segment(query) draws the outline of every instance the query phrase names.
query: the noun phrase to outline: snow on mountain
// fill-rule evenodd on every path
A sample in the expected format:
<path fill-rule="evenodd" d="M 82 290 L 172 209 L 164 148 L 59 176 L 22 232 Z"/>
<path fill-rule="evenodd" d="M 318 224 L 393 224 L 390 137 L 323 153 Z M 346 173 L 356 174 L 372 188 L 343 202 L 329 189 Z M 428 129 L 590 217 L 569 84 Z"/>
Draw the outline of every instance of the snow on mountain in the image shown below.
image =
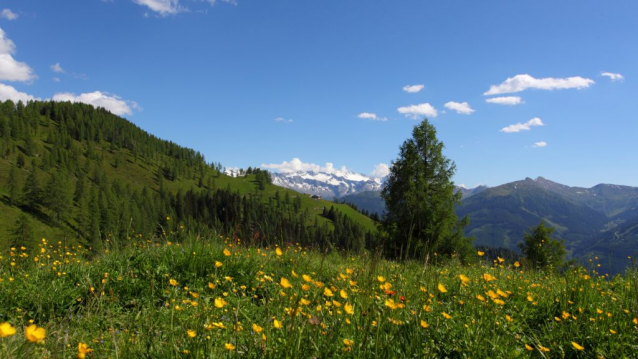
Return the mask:
<path fill-rule="evenodd" d="M 328 199 L 341 196 L 358 193 L 364 191 L 377 191 L 381 190 L 382 182 L 380 178 L 374 178 L 359 174 L 347 171 L 336 170 L 331 172 L 309 171 L 278 173 L 271 173 L 273 184 L 303 193 L 318 195 Z"/>

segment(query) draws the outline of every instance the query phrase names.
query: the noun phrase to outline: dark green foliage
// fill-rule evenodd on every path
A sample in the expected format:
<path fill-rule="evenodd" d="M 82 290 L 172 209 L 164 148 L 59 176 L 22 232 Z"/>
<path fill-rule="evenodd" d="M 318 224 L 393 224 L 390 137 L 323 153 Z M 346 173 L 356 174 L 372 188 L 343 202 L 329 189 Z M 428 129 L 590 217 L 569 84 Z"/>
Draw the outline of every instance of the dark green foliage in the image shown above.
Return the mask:
<path fill-rule="evenodd" d="M 454 185 L 451 179 L 455 171 L 454 163 L 442 155 L 443 145 L 436 137 L 436 130 L 426 119 L 413 128 L 412 137 L 401 145 L 399 158 L 393 162 L 382 196 L 387 206 L 385 226 L 390 235 L 386 248 L 391 256 L 396 257 L 420 259 L 435 253 L 450 256 L 455 253 L 464 258 L 471 252 L 471 240 L 463 236 L 463 228 L 468 222 L 467 217 L 459 221 L 454 208 L 459 204 L 461 197 L 460 193 L 454 193 Z"/>
<path fill-rule="evenodd" d="M 552 234 L 554 229 L 545 225 L 543 220 L 539 225 L 530 229 L 530 233 L 524 233 L 524 241 L 520 244 L 520 248 L 525 256 L 527 261 L 533 268 L 540 269 L 549 269 L 556 270 L 562 265 L 566 254 L 565 248 L 563 242 L 552 238 Z"/>
<path fill-rule="evenodd" d="M 368 220 L 344 208 L 344 214 L 336 215 L 329 221 L 310 210 L 308 201 L 288 190 L 277 194 L 276 202 L 272 200 L 275 192 L 269 172 L 256 168 L 240 172 L 248 177 L 233 179 L 221 174 L 221 163 L 207 163 L 200 153 L 157 138 L 103 109 L 81 104 L 34 101 L 17 105 L 9 101 L 0 104 L 0 145 L 8 149 L 7 159 L 0 159 L 0 169 L 6 169 L 10 176 L 0 184 L 12 203 L 11 187 L 21 194 L 15 211 L 29 212 L 38 238 L 41 233 L 49 239 L 72 238 L 74 242 L 91 247 L 96 252 L 118 245 L 127 239 L 169 235 L 181 238 L 191 233 L 204 235 L 212 230 L 241 239 L 245 243 L 264 245 L 287 242 L 325 248 L 340 248 L 355 251 L 363 250 L 366 244 L 375 242 L 376 234 Z M 22 171 L 12 164 L 20 161 Z"/>
<path fill-rule="evenodd" d="M 11 166 L 10 172 L 8 177 L 7 186 L 9 190 L 9 205 L 13 205 L 17 198 L 18 189 L 18 185 L 16 177 L 16 172 L 15 167 Z"/>
<path fill-rule="evenodd" d="M 22 214 L 16 222 L 12 232 L 11 242 L 10 243 L 11 247 L 15 247 L 18 248 L 22 246 L 29 247 L 33 239 L 33 232 L 31 224 L 29 219 L 26 214 Z"/>

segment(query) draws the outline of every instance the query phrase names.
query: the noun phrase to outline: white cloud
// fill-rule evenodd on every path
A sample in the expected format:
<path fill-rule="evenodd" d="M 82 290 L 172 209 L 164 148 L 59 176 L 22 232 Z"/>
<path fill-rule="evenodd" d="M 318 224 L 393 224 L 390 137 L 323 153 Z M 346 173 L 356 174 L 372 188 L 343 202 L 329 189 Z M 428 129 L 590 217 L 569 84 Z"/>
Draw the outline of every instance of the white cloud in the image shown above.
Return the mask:
<path fill-rule="evenodd" d="M 532 126 L 544 126 L 544 124 L 541 120 L 540 118 L 536 117 L 531 119 L 525 123 L 521 123 L 513 124 L 501 129 L 500 132 L 511 133 L 516 133 L 525 130 L 530 130 Z"/>
<path fill-rule="evenodd" d="M 406 106 L 404 107 L 400 107 L 397 109 L 399 113 L 403 114 L 407 117 L 411 118 L 416 119 L 423 116 L 430 117 L 437 117 L 438 114 L 436 109 L 428 103 L 422 103 L 422 104 Z"/>
<path fill-rule="evenodd" d="M 19 16 L 19 15 L 11 11 L 10 9 L 6 8 L 5 9 L 4 8 L 0 14 L 0 17 L 9 20 L 16 20 Z"/>
<path fill-rule="evenodd" d="M 376 178 L 381 178 L 385 177 L 390 173 L 390 169 L 388 165 L 384 163 L 378 163 L 374 168 L 374 169 L 371 174 L 371 177 Z"/>
<path fill-rule="evenodd" d="M 274 119 L 275 122 L 286 123 L 291 123 L 294 121 L 291 119 L 286 119 L 282 117 L 278 117 Z"/>
<path fill-rule="evenodd" d="M 624 80 L 624 76 L 621 74 L 617 73 L 605 72 L 601 72 L 601 76 L 609 77 L 611 81 L 617 82 L 615 81 L 620 81 Z"/>
<path fill-rule="evenodd" d="M 56 77 L 54 77 L 51 79 L 55 82 L 60 82 L 60 78 Z"/>
<path fill-rule="evenodd" d="M 53 96 L 53 101 L 62 102 L 70 101 L 71 102 L 78 102 L 92 105 L 95 107 L 103 107 L 114 114 L 122 116 L 123 115 L 133 115 L 133 109 L 139 110 L 140 108 L 136 102 L 132 101 L 123 100 L 117 96 L 106 93 L 103 93 L 99 91 L 89 93 L 84 93 L 77 95 L 70 93 L 58 93 Z"/>
<path fill-rule="evenodd" d="M 50 66 L 50 67 L 53 72 L 60 73 L 65 73 L 65 71 L 61 66 L 59 62 Z"/>
<path fill-rule="evenodd" d="M 11 40 L 7 38 L 5 33 L 0 27 L 0 81 L 16 81 L 27 82 L 32 80 L 37 77 L 29 66 L 25 63 L 16 61 L 11 55 L 15 53 L 15 44 Z"/>
<path fill-rule="evenodd" d="M 147 6 L 150 9 L 158 13 L 162 16 L 165 16 L 178 13 L 179 12 L 187 10 L 179 5 L 179 0 L 133 0 L 133 2 L 139 5 Z"/>
<path fill-rule="evenodd" d="M 303 172 L 312 171 L 320 171 L 330 173 L 337 171 L 332 163 L 328 162 L 323 167 L 317 164 L 311 163 L 306 163 L 302 162 L 299 158 L 293 158 L 290 162 L 284 161 L 279 164 L 261 164 L 261 168 L 272 169 L 284 173 L 296 172 L 305 171 Z M 342 166 L 339 170 L 344 172 L 348 171 L 346 166 Z"/>
<path fill-rule="evenodd" d="M 455 111 L 460 114 L 470 114 L 476 111 L 470 107 L 470 105 L 466 102 L 462 102 L 462 103 L 451 101 L 444 104 L 444 107 L 451 110 Z"/>
<path fill-rule="evenodd" d="M 408 93 L 417 93 L 421 91 L 424 87 L 424 85 L 422 84 L 418 84 L 416 85 L 407 85 L 403 87 L 403 91 L 404 91 Z"/>
<path fill-rule="evenodd" d="M 491 98 L 484 100 L 488 103 L 498 104 L 503 105 L 507 105 L 511 106 L 520 104 L 524 103 L 524 102 L 521 97 L 515 96 L 507 96 L 503 97 L 499 97 Z"/>
<path fill-rule="evenodd" d="M 377 121 L 387 121 L 387 118 L 385 117 L 379 117 L 374 113 L 363 112 L 363 113 L 358 114 L 357 117 L 361 119 L 367 119 Z"/>
<path fill-rule="evenodd" d="M 0 101 L 12 100 L 14 102 L 22 101 L 25 103 L 30 100 L 39 100 L 41 99 L 25 93 L 20 92 L 13 87 L 8 85 L 2 84 L 0 82 Z"/>
<path fill-rule="evenodd" d="M 539 141 L 541 142 L 537 142 L 531 147 L 535 148 L 538 148 L 547 146 L 547 143 L 544 141 Z"/>
<path fill-rule="evenodd" d="M 527 74 L 520 74 L 505 80 L 501 85 L 492 85 L 488 91 L 483 94 L 486 95 L 491 95 L 520 92 L 529 89 L 540 89 L 544 90 L 565 89 L 569 89 L 574 88 L 578 89 L 587 88 L 595 83 L 593 80 L 581 77 L 557 78 L 545 78 L 537 79 Z"/>

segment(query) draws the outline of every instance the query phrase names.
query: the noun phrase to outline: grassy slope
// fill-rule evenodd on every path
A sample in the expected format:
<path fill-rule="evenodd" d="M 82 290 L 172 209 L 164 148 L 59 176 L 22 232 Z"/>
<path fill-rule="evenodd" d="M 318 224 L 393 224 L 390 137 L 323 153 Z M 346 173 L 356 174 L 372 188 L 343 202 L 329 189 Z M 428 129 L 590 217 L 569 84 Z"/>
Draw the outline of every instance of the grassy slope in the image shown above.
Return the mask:
<path fill-rule="evenodd" d="M 126 149 L 110 151 L 108 143 L 103 141 L 95 151 L 103 156 L 102 165 L 109 179 L 117 178 L 122 182 L 140 190 L 145 186 L 154 189 L 158 188 L 156 177 L 160 163 L 140 157 L 135 159 L 130 151 Z M 353 210 L 349 206 L 324 200 L 317 201 L 291 190 L 272 185 L 268 185 L 264 191 L 266 203 L 279 190 L 282 200 L 287 192 L 291 201 L 297 196 L 301 196 L 302 202 L 302 211 L 308 209 L 310 213 L 316 214 L 320 225 L 326 222 L 331 226 L 331 221 L 320 216 L 323 206 L 329 207 L 333 206 L 340 211 L 368 230 L 376 230 L 374 222 L 368 218 Z M 6 159 L 0 158 L 0 205 L 0 209 L 3 214 L 0 218 L 0 246 L 4 245 L 10 236 L 10 232 L 15 226 L 16 221 L 22 211 L 17 206 L 10 207 L 7 201 L 8 190 L 7 182 L 11 166 L 15 166 L 17 153 Z M 219 175 L 207 166 L 206 174 L 213 177 L 216 188 L 230 188 L 243 194 L 247 194 L 256 191 L 257 187 L 253 176 L 237 178 L 232 178 L 223 174 Z M 61 228 L 52 225 L 45 220 L 30 215 L 36 238 L 46 238 L 53 240 L 71 239 L 75 237 L 72 230 L 67 226 Z M 165 180 L 164 184 L 167 189 L 173 191 L 197 188 L 198 180 L 187 176 L 183 176 L 174 181 Z M 45 127 L 41 132 L 41 136 L 34 141 L 40 150 L 39 155 L 47 155 L 49 146 L 44 140 L 44 135 L 47 131 Z M 26 157 L 27 163 L 23 169 L 19 169 L 16 173 L 20 184 L 24 183 L 30 167 L 31 158 Z M 38 170 L 40 186 L 44 186 L 50 177 L 50 173 Z M 71 226 L 75 225 L 74 216 L 69 216 Z M 73 141 L 78 147 L 83 148 L 81 143 Z M 119 158 L 119 166 L 115 167 L 116 158 Z M 314 218 L 307 223 L 314 224 Z M 82 155 L 82 162 L 87 159 Z M 76 184 L 73 179 L 73 189 Z"/>
<path fill-rule="evenodd" d="M 0 357 L 26 358 L 35 357 L 64 358 L 76 356 L 78 343 L 87 343 L 95 357 L 199 358 L 237 356 L 252 358 L 311 357 L 418 357 L 535 358 L 634 357 L 638 349 L 638 293 L 636 271 L 609 281 L 582 270 L 569 271 L 563 275 L 528 272 L 509 263 L 498 265 L 483 262 L 467 267 L 452 263 L 441 267 L 410 263 L 401 264 L 377 260 L 368 256 L 352 257 L 334 253 L 326 257 L 294 247 L 285 248 L 280 256 L 274 250 L 238 247 L 228 240 L 216 239 L 183 243 L 152 243 L 109 253 L 90 263 L 83 260 L 74 248 L 59 249 L 48 243 L 34 267 L 34 258 L 16 256 L 0 259 L 0 322 L 8 322 L 17 328 L 17 334 L 0 340 Z M 29 320 L 46 329 L 47 337 L 42 346 L 28 343 L 22 333 Z M 346 305 L 352 305 L 352 314 L 346 313 Z M 585 349 L 580 352 L 572 342 Z M 464 286 L 460 274 L 467 278 Z"/>

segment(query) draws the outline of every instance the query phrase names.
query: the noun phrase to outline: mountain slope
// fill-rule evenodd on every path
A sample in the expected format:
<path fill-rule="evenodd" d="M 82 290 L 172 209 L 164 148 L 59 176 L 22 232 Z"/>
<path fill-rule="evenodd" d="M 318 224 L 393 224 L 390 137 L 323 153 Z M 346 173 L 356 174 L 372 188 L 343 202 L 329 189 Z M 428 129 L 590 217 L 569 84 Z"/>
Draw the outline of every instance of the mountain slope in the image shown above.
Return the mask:
<path fill-rule="evenodd" d="M 195 151 L 152 136 L 131 123 L 104 110 L 81 104 L 46 102 L 15 103 L 7 101 L 0 104 L 0 212 L 0 246 L 16 239 L 15 231 L 22 216 L 26 216 L 30 229 L 27 237 L 31 242 L 44 238 L 92 246 L 106 246 L 134 237 L 148 238 L 170 232 L 191 231 L 204 234 L 213 228 L 240 239 L 270 243 L 288 241 L 311 245 L 318 243 L 327 244 L 326 238 L 333 240 L 332 244 L 359 245 L 366 242 L 366 235 L 374 236 L 376 229 L 374 222 L 348 206 L 311 198 L 293 191 L 272 185 L 265 181 L 263 171 L 239 178 L 232 178 L 221 173 L 221 164 L 207 163 L 202 155 Z M 27 180 L 35 173 L 38 196 L 28 196 L 25 191 Z M 322 217 L 323 207 L 332 207 L 340 214 L 333 220 Z M 58 203 L 49 199 L 61 197 Z"/>
<path fill-rule="evenodd" d="M 595 235 L 603 229 L 608 220 L 604 214 L 598 212 L 583 204 L 575 203 L 556 193 L 540 187 L 533 179 L 523 180 L 488 189 L 464 200 L 461 206 L 457 207 L 457 213 L 461 216 L 469 215 L 470 224 L 466 229 L 466 234 L 476 236 L 476 245 L 485 245 L 495 247 L 503 247 L 516 250 L 518 242 L 522 240 L 523 233 L 543 220 L 556 229 L 555 235 L 559 238 L 564 239 L 568 250 L 572 251 L 583 241 Z"/>

